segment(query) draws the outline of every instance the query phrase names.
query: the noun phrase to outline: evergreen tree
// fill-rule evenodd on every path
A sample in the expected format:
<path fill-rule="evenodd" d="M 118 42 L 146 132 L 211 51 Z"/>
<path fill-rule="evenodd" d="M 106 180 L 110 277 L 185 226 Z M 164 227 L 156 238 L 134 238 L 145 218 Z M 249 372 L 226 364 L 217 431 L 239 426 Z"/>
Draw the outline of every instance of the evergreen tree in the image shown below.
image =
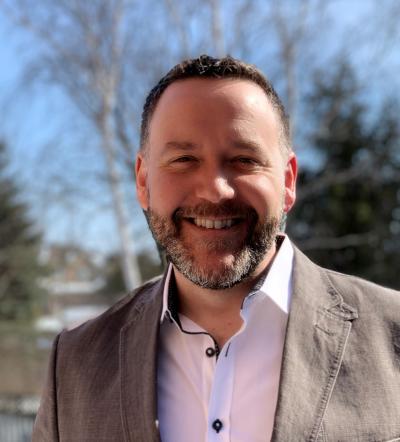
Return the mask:
<path fill-rule="evenodd" d="M 111 254 L 106 260 L 104 272 L 106 279 L 105 287 L 101 289 L 102 294 L 104 294 L 108 302 L 117 296 L 117 298 L 126 293 L 126 288 L 124 282 L 118 254 Z M 162 273 L 163 269 L 161 263 L 150 253 L 146 251 L 143 251 L 138 254 L 138 263 L 142 281 L 146 281 Z"/>
<path fill-rule="evenodd" d="M 349 65 L 343 62 L 328 78 L 320 76 L 309 102 L 310 108 L 308 113 L 312 127 L 310 141 L 315 153 L 315 163 L 309 162 L 299 176 L 299 200 L 289 224 L 289 232 L 314 260 L 322 265 L 340 271 L 361 276 L 379 283 L 398 288 L 400 284 L 399 276 L 400 270 L 400 174 L 399 107 L 393 102 L 385 104 L 378 116 L 363 101 L 364 96 Z"/>
<path fill-rule="evenodd" d="M 13 178 L 8 174 L 8 164 L 6 148 L 4 144 L 0 142 L 0 320 L 26 321 L 32 319 L 39 311 L 44 293 L 38 285 L 38 277 L 43 274 L 43 269 L 38 260 L 38 253 L 40 237 L 33 232 L 33 226 L 28 216 L 26 205 L 20 201 L 18 188 Z"/>

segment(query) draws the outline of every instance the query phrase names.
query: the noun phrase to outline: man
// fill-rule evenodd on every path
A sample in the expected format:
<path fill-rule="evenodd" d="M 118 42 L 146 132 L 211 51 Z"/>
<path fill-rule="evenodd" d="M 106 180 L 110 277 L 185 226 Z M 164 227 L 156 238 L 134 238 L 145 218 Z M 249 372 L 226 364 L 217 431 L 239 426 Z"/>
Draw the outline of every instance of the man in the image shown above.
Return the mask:
<path fill-rule="evenodd" d="M 284 219 L 295 202 L 296 158 L 290 146 L 288 123 L 282 104 L 271 85 L 256 68 L 231 58 L 217 59 L 204 56 L 176 65 L 149 94 L 144 107 L 140 149 L 136 165 L 138 198 L 157 243 L 164 249 L 170 265 L 162 278 L 149 282 L 96 319 L 58 336 L 54 346 L 47 385 L 35 425 L 33 441 L 190 441 L 400 441 L 400 294 L 349 276 L 322 269 L 309 261 L 280 230 Z"/>

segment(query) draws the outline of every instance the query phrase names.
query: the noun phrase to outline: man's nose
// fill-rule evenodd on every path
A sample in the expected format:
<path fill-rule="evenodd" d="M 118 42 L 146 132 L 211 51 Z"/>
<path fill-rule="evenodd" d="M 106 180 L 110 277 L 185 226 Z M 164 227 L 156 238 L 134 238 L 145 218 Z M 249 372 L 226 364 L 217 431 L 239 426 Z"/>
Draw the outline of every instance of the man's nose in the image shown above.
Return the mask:
<path fill-rule="evenodd" d="M 224 200 L 232 199 L 235 195 L 235 191 L 227 176 L 226 176 L 220 172 L 214 173 L 203 173 L 198 177 L 198 181 L 196 187 L 196 197 L 213 203 L 218 203 Z"/>

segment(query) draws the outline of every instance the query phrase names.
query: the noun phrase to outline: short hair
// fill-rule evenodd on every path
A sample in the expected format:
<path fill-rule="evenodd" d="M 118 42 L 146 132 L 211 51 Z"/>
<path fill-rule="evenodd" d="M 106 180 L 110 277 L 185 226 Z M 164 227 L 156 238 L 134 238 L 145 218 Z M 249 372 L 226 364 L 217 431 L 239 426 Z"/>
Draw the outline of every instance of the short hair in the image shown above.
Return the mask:
<path fill-rule="evenodd" d="M 282 102 L 272 85 L 259 69 L 255 66 L 229 56 L 222 58 L 216 58 L 206 55 L 202 55 L 197 58 L 185 60 L 175 66 L 163 77 L 159 81 L 150 91 L 145 101 L 142 114 L 140 140 L 140 149 L 143 151 L 149 136 L 149 132 L 150 122 L 156 107 L 162 95 L 169 85 L 177 81 L 186 79 L 195 78 L 232 79 L 239 79 L 248 80 L 260 86 L 265 93 L 278 116 L 281 124 L 281 139 L 284 150 L 288 153 L 291 149 L 289 120 Z"/>

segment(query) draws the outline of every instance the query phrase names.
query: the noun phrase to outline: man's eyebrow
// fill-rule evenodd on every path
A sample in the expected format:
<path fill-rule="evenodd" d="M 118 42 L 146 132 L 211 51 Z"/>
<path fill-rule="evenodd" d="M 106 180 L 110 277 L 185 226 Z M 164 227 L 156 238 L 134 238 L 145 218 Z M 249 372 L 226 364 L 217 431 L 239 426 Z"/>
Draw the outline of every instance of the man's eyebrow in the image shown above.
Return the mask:
<path fill-rule="evenodd" d="M 166 148 L 178 150 L 193 150 L 197 148 L 198 146 L 194 143 L 190 142 L 170 141 L 165 144 L 165 146 Z"/>
<path fill-rule="evenodd" d="M 255 153 L 261 153 L 263 149 L 261 145 L 255 141 L 251 140 L 238 139 L 234 139 L 229 142 L 229 144 L 236 149 L 249 151 Z M 165 144 L 165 147 L 168 149 L 184 151 L 192 151 L 200 147 L 195 143 L 187 141 L 170 141 Z"/>
<path fill-rule="evenodd" d="M 254 153 L 260 153 L 262 150 L 262 146 L 256 142 L 252 140 L 232 140 L 232 146 L 238 149 L 250 151 Z"/>

